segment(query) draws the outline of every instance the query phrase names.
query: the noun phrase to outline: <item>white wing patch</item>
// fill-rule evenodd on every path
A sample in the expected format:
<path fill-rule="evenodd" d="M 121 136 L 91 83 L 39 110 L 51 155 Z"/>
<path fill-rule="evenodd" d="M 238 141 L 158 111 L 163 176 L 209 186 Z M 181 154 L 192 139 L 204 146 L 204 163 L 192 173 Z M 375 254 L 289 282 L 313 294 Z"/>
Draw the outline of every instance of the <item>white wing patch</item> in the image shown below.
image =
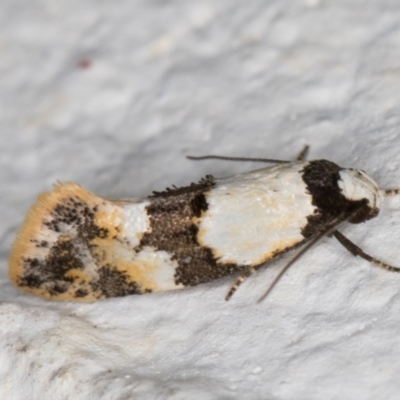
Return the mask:
<path fill-rule="evenodd" d="M 377 183 L 361 170 L 355 169 L 344 169 L 338 173 L 341 179 L 338 181 L 338 185 L 346 199 L 353 201 L 364 199 L 367 199 L 372 207 L 381 208 L 382 196 L 381 190 Z"/>
<path fill-rule="evenodd" d="M 131 247 L 133 248 L 139 245 L 141 239 L 144 233 L 148 231 L 150 226 L 149 217 L 146 211 L 146 207 L 150 204 L 149 200 L 136 203 L 128 203 L 123 206 L 123 213 L 121 217 L 121 227 L 125 237 L 128 241 Z"/>
<path fill-rule="evenodd" d="M 184 287 L 184 285 L 175 283 L 174 274 L 178 265 L 177 261 L 171 260 L 171 255 L 164 251 L 156 251 L 153 247 L 146 247 L 137 254 L 134 259 L 132 264 L 136 265 L 138 269 L 138 272 L 131 268 L 129 269 L 131 277 L 133 281 L 138 280 L 138 276 L 142 276 L 146 278 L 140 283 L 145 287 L 150 289 L 153 291 L 163 291 L 179 289 Z"/>
<path fill-rule="evenodd" d="M 208 210 L 201 216 L 199 234 L 199 244 L 210 247 L 220 263 L 233 263 L 239 265 L 258 265 L 268 260 L 276 253 L 292 247 L 304 239 L 301 231 L 308 223 L 307 216 L 314 214 L 316 207 L 312 205 L 312 196 L 308 193 L 300 172 L 306 164 L 301 162 L 285 165 L 278 165 L 223 179 L 217 180 L 217 186 L 207 193 Z"/>

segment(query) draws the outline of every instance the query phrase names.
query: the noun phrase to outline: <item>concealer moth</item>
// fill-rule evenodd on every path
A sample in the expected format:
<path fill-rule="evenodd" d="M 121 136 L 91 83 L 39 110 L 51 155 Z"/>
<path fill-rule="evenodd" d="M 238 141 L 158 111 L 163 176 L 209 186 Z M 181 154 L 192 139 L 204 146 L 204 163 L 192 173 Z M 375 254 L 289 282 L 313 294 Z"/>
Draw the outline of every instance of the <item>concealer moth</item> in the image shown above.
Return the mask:
<path fill-rule="evenodd" d="M 300 249 L 276 278 L 263 297 L 265 297 L 290 265 L 323 236 L 333 236 L 350 252 L 390 271 L 400 272 L 399 268 L 393 267 L 368 255 L 339 232 L 337 228 L 342 222 L 361 223 L 377 216 L 384 196 L 399 194 L 400 189 L 384 190 L 362 170 L 342 167 L 328 160 L 304 161 L 307 147 L 294 162 L 266 159 L 251 159 L 274 164 L 268 167 L 225 178 L 215 178 L 209 175 L 197 183 L 185 187 L 168 189 L 143 199 L 113 200 L 99 197 L 75 183 L 57 183 L 52 191 L 41 194 L 30 210 L 16 238 L 9 261 L 9 275 L 13 283 L 24 291 L 50 299 L 61 300 L 91 301 L 113 297 L 179 289 L 204 283 L 232 274 L 239 275 L 226 297 L 227 301 L 243 280 L 269 261 L 292 249 Z M 203 156 L 196 159 L 215 158 L 233 160 L 251 160 L 246 158 Z"/>

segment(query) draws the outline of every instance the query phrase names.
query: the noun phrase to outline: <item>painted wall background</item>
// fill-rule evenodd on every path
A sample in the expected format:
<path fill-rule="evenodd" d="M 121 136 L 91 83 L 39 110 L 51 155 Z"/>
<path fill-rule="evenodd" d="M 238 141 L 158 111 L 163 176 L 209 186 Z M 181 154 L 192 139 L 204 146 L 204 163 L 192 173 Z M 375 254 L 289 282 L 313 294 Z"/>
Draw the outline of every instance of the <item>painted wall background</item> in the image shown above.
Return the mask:
<path fill-rule="evenodd" d="M 400 388 L 400 275 L 386 272 L 348 254 L 334 239 L 324 239 L 292 268 L 265 302 L 255 303 L 288 257 L 275 262 L 245 283 L 228 304 L 224 299 L 232 278 L 181 291 L 115 299 L 89 304 L 50 302 L 21 293 L 9 284 L 6 259 L 18 228 L 38 193 L 49 189 L 56 180 L 78 182 L 95 193 L 110 197 L 139 197 L 172 185 L 185 185 L 209 173 L 224 176 L 260 167 L 256 163 L 190 162 L 184 155 L 213 153 L 292 159 L 306 143 L 311 145 L 310 158 L 327 158 L 341 165 L 363 168 L 385 187 L 400 186 L 400 4 L 389 0 L 219 1 L 95 0 L 34 0 L 29 2 L 3 0 L 0 5 L 0 181 L 2 190 L 0 204 L 0 397 L 10 399 L 176 399 L 397 399 Z M 400 265 L 400 199 L 387 199 L 378 218 L 366 224 L 343 227 L 342 231 L 367 251 L 385 261 Z"/>

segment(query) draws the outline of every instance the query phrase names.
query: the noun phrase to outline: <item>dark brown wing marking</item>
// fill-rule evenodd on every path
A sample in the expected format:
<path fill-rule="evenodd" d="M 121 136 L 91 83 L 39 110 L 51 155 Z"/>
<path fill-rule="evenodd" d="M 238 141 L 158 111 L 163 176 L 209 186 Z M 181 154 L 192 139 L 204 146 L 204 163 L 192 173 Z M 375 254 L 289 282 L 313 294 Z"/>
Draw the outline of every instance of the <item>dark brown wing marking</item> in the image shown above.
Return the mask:
<path fill-rule="evenodd" d="M 201 216 L 202 212 L 207 210 L 208 206 L 206 199 L 206 194 L 215 184 L 213 176 L 209 176 L 197 183 L 186 187 L 169 189 L 163 192 L 156 192 L 150 198 L 151 204 L 146 208 L 150 218 L 151 231 L 144 234 L 139 247 L 150 246 L 158 250 L 163 250 L 171 254 L 172 260 L 176 260 L 178 264 L 175 275 L 175 283 L 191 286 L 211 281 L 238 271 L 240 267 L 234 264 L 219 264 L 213 255 L 211 249 L 200 245 L 197 240 L 198 228 L 197 218 Z"/>
<path fill-rule="evenodd" d="M 18 285 L 34 288 L 46 287 L 51 295 L 58 295 L 67 291 L 69 287 L 75 280 L 73 276 L 68 276 L 67 273 L 72 270 L 83 270 L 84 266 L 81 260 L 80 252 L 79 248 L 83 246 L 90 249 L 90 241 L 97 237 L 101 238 L 107 235 L 107 230 L 96 225 L 94 218 L 96 207 L 91 209 L 82 201 L 77 197 L 71 197 L 64 199 L 62 204 L 57 205 L 51 213 L 51 220 L 43 222 L 50 230 L 59 233 L 63 230 L 62 226 L 66 226 L 76 227 L 77 231 L 76 237 L 72 238 L 67 235 L 61 235 L 57 241 L 51 248 L 48 255 L 45 260 L 40 260 L 36 258 L 27 258 L 23 260 L 24 264 L 24 274 L 19 280 Z M 47 243 L 36 243 L 36 247 L 47 247 Z M 78 293 L 79 298 L 83 296 L 83 293 Z"/>
<path fill-rule="evenodd" d="M 346 199 L 337 183 L 341 180 L 339 173 L 343 168 L 332 162 L 325 160 L 316 160 L 308 163 L 301 172 L 303 173 L 303 179 L 307 186 L 307 190 L 312 196 L 312 202 L 317 208 L 314 214 L 307 217 L 308 223 L 302 231 L 302 235 L 307 239 L 313 236 L 333 220 L 341 215 L 352 215 L 359 208 L 360 212 L 355 214 L 350 221 L 354 223 L 365 221 L 365 213 L 371 218 L 372 213 L 364 208 L 362 200 L 356 201 L 350 201 Z"/>

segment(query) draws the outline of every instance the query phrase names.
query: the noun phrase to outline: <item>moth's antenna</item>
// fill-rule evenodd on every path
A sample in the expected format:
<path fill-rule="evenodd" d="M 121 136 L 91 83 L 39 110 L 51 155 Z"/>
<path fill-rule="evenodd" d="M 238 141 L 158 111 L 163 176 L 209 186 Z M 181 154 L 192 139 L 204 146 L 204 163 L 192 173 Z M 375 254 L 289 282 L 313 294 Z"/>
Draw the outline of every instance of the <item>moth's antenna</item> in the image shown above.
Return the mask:
<path fill-rule="evenodd" d="M 343 219 L 336 224 L 332 227 L 321 232 L 295 255 L 285 266 L 279 273 L 275 278 L 265 293 L 259 298 L 258 303 L 262 302 L 269 294 L 289 268 L 305 253 L 314 245 L 321 239 L 325 236 L 330 234 L 335 228 L 338 224 L 344 221 Z"/>
<path fill-rule="evenodd" d="M 349 252 L 355 256 L 358 256 L 381 268 L 385 269 L 392 272 L 400 272 L 400 268 L 392 266 L 381 261 L 367 254 L 360 248 L 351 241 L 341 233 L 336 230 L 333 233 L 333 235 Z"/>
<path fill-rule="evenodd" d="M 263 296 L 257 301 L 260 302 L 270 293 L 273 288 L 291 265 L 296 261 L 311 247 L 324 236 L 329 235 L 335 228 L 335 227 L 346 219 L 338 218 L 335 222 L 317 236 L 296 254 L 283 269 L 279 273 Z M 228 301 L 232 296 L 244 280 L 246 280 L 251 274 L 255 273 L 257 269 L 253 267 L 249 267 L 243 274 L 239 276 L 235 282 L 231 287 L 228 293 L 224 299 Z"/>
<path fill-rule="evenodd" d="M 383 262 L 369 255 L 351 241 L 337 230 L 336 227 L 342 222 L 349 219 L 359 211 L 360 207 L 344 219 L 343 218 L 339 218 L 326 229 L 319 234 L 293 257 L 280 272 L 274 280 L 264 295 L 259 300 L 259 302 L 266 298 L 276 284 L 292 264 L 296 261 L 310 248 L 324 236 L 333 235 L 349 252 L 355 256 L 358 256 L 379 267 L 392 272 L 400 272 L 400 268 Z M 383 191 L 385 195 L 396 195 L 400 194 L 400 189 L 389 189 Z"/>
<path fill-rule="evenodd" d="M 186 156 L 187 159 L 194 160 L 219 159 L 218 160 L 240 161 L 261 162 L 265 163 L 284 164 L 290 163 L 293 161 L 280 160 L 263 158 L 259 158 L 241 157 L 212 155 L 196 156 L 192 156 L 188 155 L 190 156 Z M 306 144 L 301 151 L 297 156 L 296 161 L 304 161 L 307 156 L 310 147 Z"/>
<path fill-rule="evenodd" d="M 313 239 L 294 256 L 285 266 L 276 277 L 271 284 L 267 290 L 260 298 L 257 303 L 259 303 L 265 299 L 288 269 L 308 250 L 314 245 L 321 239 L 325 236 L 328 236 L 336 232 L 336 227 L 341 223 L 349 219 L 357 213 L 365 204 L 364 203 L 352 213 L 344 217 L 343 215 L 338 217 L 334 220 Z"/>
<path fill-rule="evenodd" d="M 216 155 L 194 156 L 189 156 L 191 155 L 185 157 L 188 159 L 193 160 L 219 159 L 217 160 L 243 161 L 247 161 L 258 162 L 268 163 L 281 164 L 291 163 L 291 161 L 260 158 L 237 157 L 223 156 Z"/>

